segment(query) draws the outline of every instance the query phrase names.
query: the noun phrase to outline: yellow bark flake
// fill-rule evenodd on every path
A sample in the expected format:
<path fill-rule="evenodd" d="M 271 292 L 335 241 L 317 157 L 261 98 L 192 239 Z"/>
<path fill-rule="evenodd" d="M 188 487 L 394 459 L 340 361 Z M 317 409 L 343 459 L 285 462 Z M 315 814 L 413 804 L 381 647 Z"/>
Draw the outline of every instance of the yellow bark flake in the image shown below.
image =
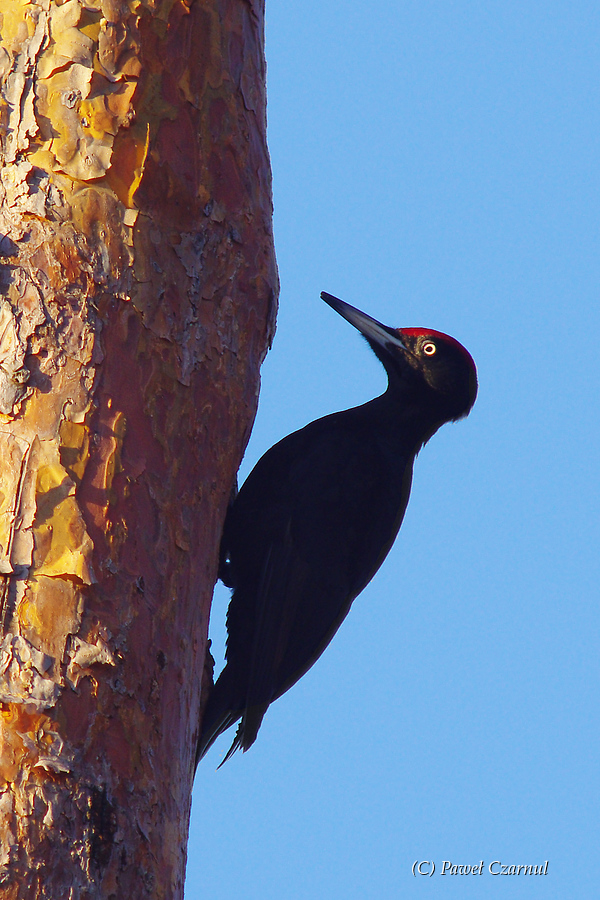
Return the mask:
<path fill-rule="evenodd" d="M 87 531 L 75 495 L 75 485 L 60 462 L 49 461 L 40 465 L 37 475 L 36 502 L 36 515 L 34 523 L 34 542 L 33 575 L 60 576 L 73 576 L 86 584 L 92 584 L 91 560 L 93 545 Z"/>

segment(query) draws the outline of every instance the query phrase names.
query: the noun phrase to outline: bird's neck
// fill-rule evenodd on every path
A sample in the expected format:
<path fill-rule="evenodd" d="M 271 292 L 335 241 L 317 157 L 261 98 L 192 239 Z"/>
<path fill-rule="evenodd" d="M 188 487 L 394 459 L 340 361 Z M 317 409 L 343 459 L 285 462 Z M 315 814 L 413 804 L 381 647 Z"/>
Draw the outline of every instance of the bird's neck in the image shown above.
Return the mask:
<path fill-rule="evenodd" d="M 365 406 L 371 407 L 369 413 L 376 421 L 385 426 L 385 430 L 392 440 L 400 442 L 403 447 L 411 446 L 415 455 L 440 427 L 444 420 L 433 405 L 424 404 L 422 398 L 416 397 L 407 390 L 400 389 L 395 384 Z"/>

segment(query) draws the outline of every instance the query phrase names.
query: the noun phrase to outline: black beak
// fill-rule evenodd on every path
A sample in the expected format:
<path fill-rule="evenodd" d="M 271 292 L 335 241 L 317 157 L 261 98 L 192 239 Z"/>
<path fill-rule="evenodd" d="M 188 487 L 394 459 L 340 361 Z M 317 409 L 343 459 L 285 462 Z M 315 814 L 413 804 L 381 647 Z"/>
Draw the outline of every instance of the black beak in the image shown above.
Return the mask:
<path fill-rule="evenodd" d="M 337 312 L 354 326 L 366 339 L 383 348 L 395 348 L 404 351 L 408 349 L 402 341 L 397 331 L 384 325 L 371 317 L 343 301 L 325 292 L 321 292 L 321 298 Z"/>

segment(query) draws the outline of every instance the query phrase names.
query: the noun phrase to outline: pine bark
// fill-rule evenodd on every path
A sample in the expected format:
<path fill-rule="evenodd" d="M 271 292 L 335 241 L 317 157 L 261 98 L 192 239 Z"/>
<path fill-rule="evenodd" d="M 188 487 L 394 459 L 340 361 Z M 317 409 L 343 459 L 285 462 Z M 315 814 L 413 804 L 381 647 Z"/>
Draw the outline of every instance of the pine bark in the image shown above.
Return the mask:
<path fill-rule="evenodd" d="M 270 170 L 266 142 L 263 0 L 0 0 L 0 679 L 0 898 L 182 898 L 195 743 L 198 731 L 209 610 L 222 524 L 234 478 L 256 411 L 260 366 L 272 337 L 278 288 L 272 237 Z"/>

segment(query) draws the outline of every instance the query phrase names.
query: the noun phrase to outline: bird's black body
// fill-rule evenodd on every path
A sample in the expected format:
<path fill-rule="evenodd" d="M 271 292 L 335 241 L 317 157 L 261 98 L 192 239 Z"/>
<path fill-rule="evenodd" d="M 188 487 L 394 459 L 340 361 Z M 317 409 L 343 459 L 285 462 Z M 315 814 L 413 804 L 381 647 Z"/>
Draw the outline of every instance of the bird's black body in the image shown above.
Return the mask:
<path fill-rule="evenodd" d="M 397 535 L 409 498 L 414 458 L 423 444 L 444 422 L 466 415 L 476 400 L 476 369 L 467 351 L 450 337 L 425 329 L 392 330 L 327 294 L 321 296 L 361 331 L 387 370 L 389 382 L 386 393 L 363 405 L 315 421 L 276 444 L 257 463 L 228 511 L 222 542 L 221 579 L 234 589 L 227 616 L 227 664 L 216 683 L 205 711 L 197 758 L 201 758 L 219 734 L 242 717 L 229 757 L 240 746 L 244 751 L 253 743 L 266 709 L 311 667 L 332 638 L 354 600 L 377 571 Z"/>

